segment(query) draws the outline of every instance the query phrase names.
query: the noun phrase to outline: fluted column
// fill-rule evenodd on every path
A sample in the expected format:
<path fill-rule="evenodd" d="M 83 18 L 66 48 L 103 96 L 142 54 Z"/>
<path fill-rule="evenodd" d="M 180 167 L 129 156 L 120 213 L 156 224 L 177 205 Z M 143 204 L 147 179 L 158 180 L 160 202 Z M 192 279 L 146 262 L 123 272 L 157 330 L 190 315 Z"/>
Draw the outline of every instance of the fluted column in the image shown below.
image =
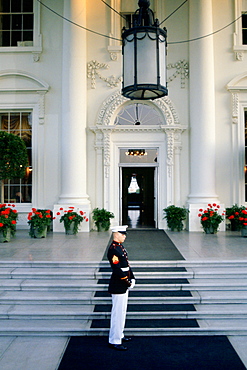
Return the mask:
<path fill-rule="evenodd" d="M 62 69 L 62 100 L 61 145 L 61 192 L 56 210 L 61 208 L 61 206 L 76 206 L 85 211 L 89 209 L 89 202 L 86 190 L 87 175 L 86 168 L 86 100 L 87 92 L 86 88 L 87 84 L 86 75 L 86 31 L 65 20 L 63 22 L 63 46 Z M 86 0 L 64 0 L 64 17 L 81 25 L 86 25 Z M 56 231 L 60 231 L 60 227 L 55 226 Z"/>
<path fill-rule="evenodd" d="M 215 90 L 214 67 L 213 35 L 193 41 L 189 43 L 190 61 L 190 125 L 191 129 L 190 144 L 190 193 L 188 197 L 188 202 L 190 211 L 189 216 L 189 229 L 192 231 L 200 230 L 198 214 L 198 208 L 206 204 L 218 201 L 216 190 L 215 178 L 216 174 L 215 153 Z M 212 0 L 190 0 L 189 4 L 190 18 L 189 22 L 190 26 L 189 39 L 193 39 L 212 34 L 213 30 L 212 13 Z"/>

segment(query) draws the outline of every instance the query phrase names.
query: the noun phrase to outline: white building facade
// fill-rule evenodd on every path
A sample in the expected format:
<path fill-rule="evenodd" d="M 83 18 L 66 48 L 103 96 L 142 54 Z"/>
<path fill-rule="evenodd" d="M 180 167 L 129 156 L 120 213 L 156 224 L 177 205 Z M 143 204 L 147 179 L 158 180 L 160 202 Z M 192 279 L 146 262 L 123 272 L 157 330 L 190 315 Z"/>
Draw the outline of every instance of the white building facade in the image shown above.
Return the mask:
<path fill-rule="evenodd" d="M 54 215 L 71 206 L 83 211 L 90 221 L 92 211 L 95 207 L 104 208 L 114 213 L 113 224 L 129 222 L 129 212 L 138 210 L 142 226 L 166 229 L 163 209 L 170 205 L 184 206 L 189 209 L 188 231 L 201 231 L 197 210 L 211 203 L 218 203 L 224 208 L 234 204 L 245 205 L 247 198 L 246 176 L 247 88 L 247 0 L 189 0 L 180 8 L 181 0 L 152 0 L 150 6 L 159 20 L 167 28 L 168 36 L 167 64 L 168 96 L 151 101 L 129 100 L 121 95 L 122 60 L 121 55 L 121 29 L 139 6 L 135 0 L 109 0 L 105 2 L 97 0 L 46 0 L 20 1 L 20 8 L 5 0 L 0 7 L 1 27 L 0 40 L 0 107 L 1 129 L 25 137 L 28 144 L 30 166 L 24 180 L 17 182 L 9 181 L 4 183 L 4 199 L 6 203 L 15 203 L 19 213 L 18 228 L 27 228 L 27 214 L 33 208 L 53 209 Z M 63 231 L 63 226 L 56 217 L 53 228 L 54 232 Z M 91 221 L 82 223 L 81 231 L 89 231 L 93 226 Z M 129 190 L 134 180 L 138 191 L 134 192 Z M 128 155 L 132 152 L 139 155 Z"/>

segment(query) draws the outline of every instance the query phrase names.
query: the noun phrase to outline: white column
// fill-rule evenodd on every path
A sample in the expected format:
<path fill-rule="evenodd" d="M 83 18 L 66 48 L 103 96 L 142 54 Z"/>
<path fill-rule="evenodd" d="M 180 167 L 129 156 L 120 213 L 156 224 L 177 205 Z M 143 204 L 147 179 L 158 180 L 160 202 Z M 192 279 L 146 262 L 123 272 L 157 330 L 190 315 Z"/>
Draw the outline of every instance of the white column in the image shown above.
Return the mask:
<path fill-rule="evenodd" d="M 54 208 L 55 214 L 61 207 L 76 206 L 85 211 L 89 212 L 90 205 L 86 189 L 87 176 L 86 167 L 86 106 L 87 97 L 86 62 L 86 31 L 65 20 L 63 22 L 63 41 L 62 80 L 62 95 L 61 150 L 61 193 L 57 204 Z M 64 3 L 64 17 L 80 25 L 86 25 L 86 0 L 66 0 Z M 61 231 L 63 227 L 58 220 L 54 222 L 54 231 Z"/>
<path fill-rule="evenodd" d="M 198 214 L 198 209 L 206 204 L 219 201 L 216 193 L 215 184 L 216 170 L 215 163 L 215 95 L 213 35 L 190 42 L 189 46 L 190 50 L 190 125 L 191 129 L 190 154 L 190 194 L 188 198 L 189 212 L 189 227 L 190 231 L 197 231 L 201 230 Z M 193 39 L 213 33 L 212 10 L 212 0 L 190 0 L 190 28 L 189 39 Z"/>

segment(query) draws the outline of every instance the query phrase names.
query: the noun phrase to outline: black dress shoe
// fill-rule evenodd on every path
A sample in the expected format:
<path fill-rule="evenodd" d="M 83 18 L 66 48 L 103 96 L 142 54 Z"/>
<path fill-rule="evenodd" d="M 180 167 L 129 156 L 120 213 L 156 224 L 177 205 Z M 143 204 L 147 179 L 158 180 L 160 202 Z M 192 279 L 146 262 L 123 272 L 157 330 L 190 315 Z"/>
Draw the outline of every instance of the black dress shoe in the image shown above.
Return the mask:
<path fill-rule="evenodd" d="M 108 347 L 119 351 L 127 351 L 125 350 L 129 349 L 121 344 L 114 344 L 108 343 Z"/>
<path fill-rule="evenodd" d="M 132 340 L 132 338 L 130 337 L 123 337 L 122 340 L 122 342 L 128 342 Z"/>

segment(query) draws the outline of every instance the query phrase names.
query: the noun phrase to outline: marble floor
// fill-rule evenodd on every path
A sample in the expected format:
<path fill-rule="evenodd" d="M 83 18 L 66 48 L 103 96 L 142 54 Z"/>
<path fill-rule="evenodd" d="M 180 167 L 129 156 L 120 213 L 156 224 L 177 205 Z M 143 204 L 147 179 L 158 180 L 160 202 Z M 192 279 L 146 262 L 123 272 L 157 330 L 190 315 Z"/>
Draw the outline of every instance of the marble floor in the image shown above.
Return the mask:
<path fill-rule="evenodd" d="M 8 243 L 0 243 L 0 261 L 97 261 L 101 261 L 111 235 L 110 231 L 106 232 L 100 232 L 92 231 L 88 233 L 79 233 L 76 235 L 66 235 L 63 233 L 48 233 L 46 239 L 34 239 L 29 237 L 28 230 L 18 230 L 15 237 Z M 167 233 L 185 259 L 188 260 L 247 260 L 247 238 L 240 237 L 240 232 L 236 232 L 226 231 L 211 235 L 207 235 L 202 232 L 189 232 L 185 231 L 179 232 L 175 232 L 167 231 Z M 129 255 L 130 260 L 132 255 Z"/>
<path fill-rule="evenodd" d="M 46 239 L 31 239 L 28 234 L 28 230 L 18 230 L 15 238 L 9 243 L 2 243 L 0 246 L 0 261 L 89 261 L 100 262 L 103 256 L 110 237 L 110 232 L 100 232 L 80 233 L 74 236 L 66 235 L 63 233 L 49 233 Z M 56 370 L 58 367 L 67 344 L 68 338 L 44 337 L 0 337 L 0 368 L 6 370 Z M 202 232 L 191 232 L 183 231 L 178 233 L 169 231 L 167 233 L 186 260 L 195 261 L 201 260 L 216 261 L 222 261 L 226 260 L 247 262 L 247 238 L 240 237 L 240 232 L 220 232 L 214 235 L 207 235 Z M 247 368 L 247 356 L 246 352 L 247 344 L 247 337 L 243 336 L 231 336 L 229 339 Z M 129 257 L 131 261 L 131 255 Z"/>

